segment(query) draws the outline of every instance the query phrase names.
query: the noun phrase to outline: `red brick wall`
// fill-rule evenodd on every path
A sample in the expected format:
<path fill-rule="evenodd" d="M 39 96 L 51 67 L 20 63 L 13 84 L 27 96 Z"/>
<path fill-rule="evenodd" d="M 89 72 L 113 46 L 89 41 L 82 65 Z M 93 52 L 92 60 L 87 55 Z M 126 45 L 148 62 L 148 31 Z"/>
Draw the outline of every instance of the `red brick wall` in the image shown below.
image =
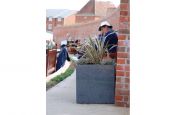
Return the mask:
<path fill-rule="evenodd" d="M 119 40 L 118 45 L 119 47 L 117 55 L 117 59 L 116 74 L 116 89 L 115 94 L 116 94 L 115 98 L 115 102 L 117 106 L 125 107 L 129 107 L 130 101 L 129 102 L 130 96 L 130 56 L 129 58 L 130 53 L 130 49 L 129 45 L 130 39 L 130 31 L 129 33 L 130 25 L 130 17 L 129 0 L 121 0 L 120 9 L 119 27 Z"/>
<path fill-rule="evenodd" d="M 92 21 L 96 20 L 95 19 L 95 16 L 81 16 L 77 15 L 76 18 L 76 23 L 86 23 Z"/>
<path fill-rule="evenodd" d="M 64 26 L 72 25 L 75 24 L 75 14 L 69 16 L 65 18 L 64 19 Z"/>
<path fill-rule="evenodd" d="M 113 26 L 114 30 L 118 30 L 118 26 L 119 26 L 118 22 L 119 22 L 118 18 L 119 14 L 119 9 L 117 9 L 113 14 L 108 17 L 107 17 L 103 19 L 91 22 L 84 24 L 78 24 L 71 26 L 57 27 L 53 30 L 53 34 L 54 40 L 58 45 L 58 46 L 60 45 L 60 41 L 67 39 L 66 37 L 67 33 L 69 33 L 72 39 L 81 39 L 79 40 L 83 41 L 85 37 L 86 38 L 90 36 L 98 35 L 99 33 L 98 28 L 100 24 L 101 21 L 104 20 L 108 20 Z"/>

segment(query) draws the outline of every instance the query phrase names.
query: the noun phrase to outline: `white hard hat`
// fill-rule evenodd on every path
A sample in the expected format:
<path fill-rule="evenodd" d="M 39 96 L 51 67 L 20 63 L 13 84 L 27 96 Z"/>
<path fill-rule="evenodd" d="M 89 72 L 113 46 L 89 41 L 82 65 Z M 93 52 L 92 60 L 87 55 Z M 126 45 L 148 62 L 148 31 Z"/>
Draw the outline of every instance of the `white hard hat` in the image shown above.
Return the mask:
<path fill-rule="evenodd" d="M 105 21 L 101 22 L 101 23 L 98 30 L 101 31 L 101 27 L 105 26 L 109 26 L 107 27 L 112 28 L 112 24 L 111 26 L 110 23 L 106 21 Z"/>

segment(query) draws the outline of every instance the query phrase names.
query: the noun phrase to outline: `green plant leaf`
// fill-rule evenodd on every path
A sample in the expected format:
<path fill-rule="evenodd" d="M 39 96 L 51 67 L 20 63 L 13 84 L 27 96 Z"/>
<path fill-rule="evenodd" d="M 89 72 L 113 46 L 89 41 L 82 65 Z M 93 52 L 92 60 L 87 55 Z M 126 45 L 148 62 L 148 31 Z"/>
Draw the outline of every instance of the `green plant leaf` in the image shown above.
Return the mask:
<path fill-rule="evenodd" d="M 108 51 L 108 41 L 105 45 L 104 42 L 105 41 L 101 41 L 96 38 L 94 39 L 90 37 L 89 37 L 88 41 L 84 43 L 80 49 L 83 51 L 79 51 L 83 53 L 84 53 L 80 60 L 79 62 L 78 60 L 78 65 L 81 60 L 81 64 L 83 64 L 85 60 L 85 64 L 102 64 L 103 58 L 103 57 L 107 55 Z"/>

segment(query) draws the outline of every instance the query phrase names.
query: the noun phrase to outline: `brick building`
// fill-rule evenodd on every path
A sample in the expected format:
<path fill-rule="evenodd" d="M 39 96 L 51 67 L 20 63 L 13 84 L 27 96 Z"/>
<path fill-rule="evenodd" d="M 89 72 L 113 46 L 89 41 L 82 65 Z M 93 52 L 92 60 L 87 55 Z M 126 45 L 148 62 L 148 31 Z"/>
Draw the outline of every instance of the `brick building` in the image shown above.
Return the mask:
<path fill-rule="evenodd" d="M 75 23 L 75 15 L 76 11 L 63 9 L 47 9 L 46 12 L 46 30 L 49 31 L 53 31 L 53 30 L 56 26 L 60 27 L 58 26 L 71 25 Z"/>
<path fill-rule="evenodd" d="M 115 5 L 108 1 L 107 2 L 103 1 L 89 0 L 89 1 L 81 10 L 77 12 L 76 17 L 76 23 L 84 23 L 97 20 L 102 18 L 106 16 L 107 14 L 108 9 L 114 9 L 116 8 Z"/>

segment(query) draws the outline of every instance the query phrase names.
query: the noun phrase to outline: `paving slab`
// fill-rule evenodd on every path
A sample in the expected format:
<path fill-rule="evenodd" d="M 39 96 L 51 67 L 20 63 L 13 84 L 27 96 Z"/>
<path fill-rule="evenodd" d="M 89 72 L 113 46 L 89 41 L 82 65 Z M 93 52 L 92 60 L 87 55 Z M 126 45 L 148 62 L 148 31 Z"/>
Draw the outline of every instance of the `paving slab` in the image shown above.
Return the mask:
<path fill-rule="evenodd" d="M 76 101 L 76 71 L 74 71 L 74 72 L 71 76 L 67 78 L 63 81 L 58 84 L 54 87 L 50 89 L 46 92 L 46 115 L 129 115 L 129 108 L 118 107 L 113 104 L 77 104 Z"/>

